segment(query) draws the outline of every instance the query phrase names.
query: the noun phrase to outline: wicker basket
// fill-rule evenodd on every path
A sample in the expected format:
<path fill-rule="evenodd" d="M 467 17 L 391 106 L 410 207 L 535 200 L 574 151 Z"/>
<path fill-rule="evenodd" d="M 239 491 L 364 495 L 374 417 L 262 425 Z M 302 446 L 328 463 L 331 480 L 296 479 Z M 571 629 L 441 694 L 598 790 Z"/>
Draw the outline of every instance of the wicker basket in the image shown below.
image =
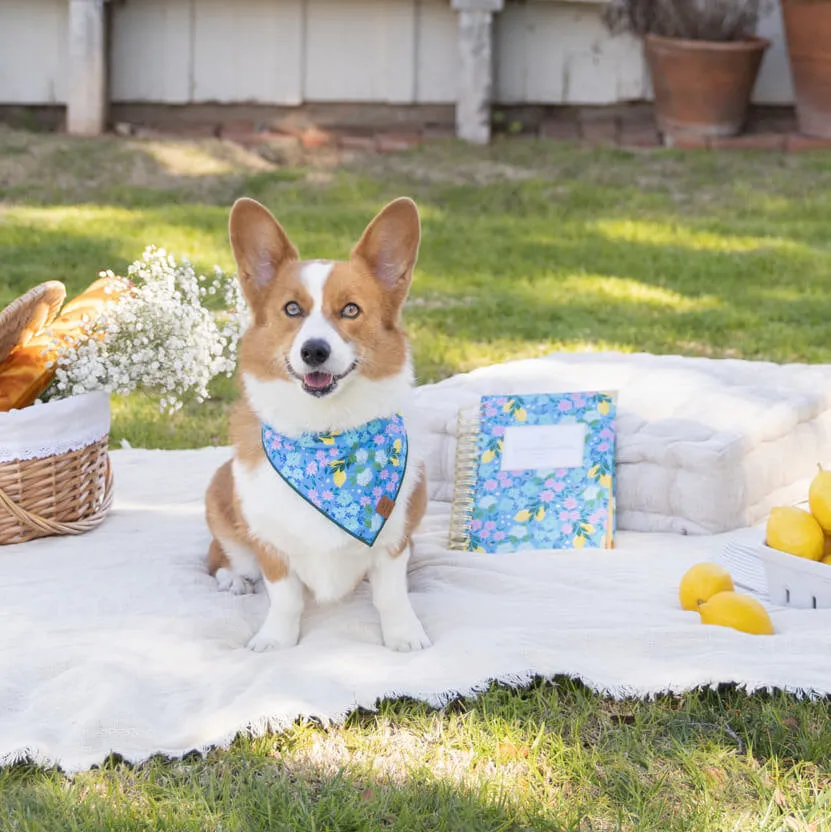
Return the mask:
<path fill-rule="evenodd" d="M 12 544 L 50 535 L 79 534 L 93 529 L 103 521 L 112 502 L 113 480 L 108 451 L 108 438 L 110 418 L 109 399 L 106 394 L 93 393 L 0 414 L 0 544 Z"/>

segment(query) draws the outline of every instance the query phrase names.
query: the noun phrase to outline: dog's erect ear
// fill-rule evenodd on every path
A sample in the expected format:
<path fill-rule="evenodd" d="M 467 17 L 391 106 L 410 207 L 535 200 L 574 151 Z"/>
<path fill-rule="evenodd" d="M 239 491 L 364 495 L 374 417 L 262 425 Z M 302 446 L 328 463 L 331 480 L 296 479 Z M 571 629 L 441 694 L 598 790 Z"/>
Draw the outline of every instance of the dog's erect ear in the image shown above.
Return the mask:
<path fill-rule="evenodd" d="M 420 219 L 416 204 L 409 198 L 402 197 L 391 202 L 381 210 L 368 226 L 352 252 L 352 257 L 362 260 L 383 286 L 392 293 L 399 303 L 403 303 L 410 285 L 417 258 L 421 233 Z"/>
<path fill-rule="evenodd" d="M 251 198 L 240 198 L 233 204 L 229 219 L 229 235 L 232 249 L 238 268 L 238 276 L 244 295 L 259 323 L 264 295 L 280 268 L 285 262 L 298 259 L 298 252 L 278 222 L 264 206 Z"/>

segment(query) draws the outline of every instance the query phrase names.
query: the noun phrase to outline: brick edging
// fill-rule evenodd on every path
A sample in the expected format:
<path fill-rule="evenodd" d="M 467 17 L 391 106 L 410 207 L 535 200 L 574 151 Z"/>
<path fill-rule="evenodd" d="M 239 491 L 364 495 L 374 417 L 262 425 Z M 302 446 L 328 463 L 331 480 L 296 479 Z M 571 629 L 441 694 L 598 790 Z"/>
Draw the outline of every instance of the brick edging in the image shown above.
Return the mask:
<path fill-rule="evenodd" d="M 503 108 L 495 114 L 494 135 L 534 137 L 586 146 L 601 146 L 635 150 L 646 150 L 666 147 L 684 150 L 751 150 L 787 153 L 831 149 L 831 140 L 804 136 L 799 133 L 793 107 L 752 107 L 745 131 L 737 136 L 711 139 L 693 136 L 662 136 L 657 127 L 652 105 L 644 102 L 624 105 Z M 116 130 L 124 135 L 160 134 L 187 136 L 214 136 L 253 148 L 270 146 L 288 151 L 292 146 L 302 150 L 330 149 L 366 153 L 403 151 L 437 138 L 453 138 L 455 132 L 451 124 L 415 118 L 399 125 L 385 124 L 378 114 L 362 121 L 360 111 L 350 113 L 350 122 L 322 119 L 316 122 L 310 117 L 269 121 L 233 117 L 235 113 L 216 111 L 213 122 L 169 123 L 162 130 L 127 124 L 117 125 Z"/>
<path fill-rule="evenodd" d="M 118 135 L 143 137 L 220 138 L 277 155 L 297 150 L 332 149 L 365 153 L 401 151 L 435 139 L 454 138 L 452 106 L 443 105 L 394 106 L 390 105 L 305 105 L 298 107 L 273 107 L 262 105 L 112 105 L 113 131 Z M 686 136 L 668 140 L 657 129 L 651 102 L 632 102 L 617 105 L 515 105 L 494 107 L 494 135 L 536 137 L 588 146 L 607 146 L 638 151 L 667 147 L 695 150 L 753 150 L 785 153 L 831 149 L 831 140 L 800 135 L 793 106 L 751 105 L 745 132 L 737 136 L 710 140 Z M 34 107 L 0 106 L 0 121 L 15 125 L 27 116 L 46 129 L 62 131 L 63 106 Z"/>

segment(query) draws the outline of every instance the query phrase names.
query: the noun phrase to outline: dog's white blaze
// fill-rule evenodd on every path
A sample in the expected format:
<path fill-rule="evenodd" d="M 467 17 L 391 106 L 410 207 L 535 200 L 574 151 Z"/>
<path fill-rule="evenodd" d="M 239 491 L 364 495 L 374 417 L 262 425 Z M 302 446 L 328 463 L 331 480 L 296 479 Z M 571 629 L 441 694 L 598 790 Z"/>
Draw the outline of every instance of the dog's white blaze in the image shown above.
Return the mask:
<path fill-rule="evenodd" d="M 311 369 L 304 362 L 301 355 L 301 348 L 309 339 L 320 339 L 325 341 L 331 349 L 330 356 L 320 369 L 338 375 L 347 371 L 354 361 L 354 351 L 341 337 L 323 311 L 325 284 L 335 264 L 330 261 L 311 261 L 302 266 L 300 277 L 304 287 L 312 297 L 313 305 L 293 342 L 289 358 L 293 371 L 299 375 L 303 375 Z"/>
<path fill-rule="evenodd" d="M 334 266 L 333 261 L 312 261 L 303 265 L 300 277 L 304 287 L 312 297 L 313 302 L 312 315 L 317 314 L 322 315 L 323 295 L 326 282 Z"/>

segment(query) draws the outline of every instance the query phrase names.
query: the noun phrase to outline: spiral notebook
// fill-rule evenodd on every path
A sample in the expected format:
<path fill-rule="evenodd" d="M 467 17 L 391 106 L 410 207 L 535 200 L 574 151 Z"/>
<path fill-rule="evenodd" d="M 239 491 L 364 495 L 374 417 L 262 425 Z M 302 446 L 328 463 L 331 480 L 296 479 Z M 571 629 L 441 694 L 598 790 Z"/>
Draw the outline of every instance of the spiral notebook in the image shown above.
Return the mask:
<path fill-rule="evenodd" d="M 613 392 L 570 392 L 515 396 L 485 395 L 474 408 L 460 411 L 459 418 L 454 491 L 451 515 L 450 548 L 455 550 L 501 553 L 530 549 L 612 548 L 614 544 L 616 396 Z"/>

